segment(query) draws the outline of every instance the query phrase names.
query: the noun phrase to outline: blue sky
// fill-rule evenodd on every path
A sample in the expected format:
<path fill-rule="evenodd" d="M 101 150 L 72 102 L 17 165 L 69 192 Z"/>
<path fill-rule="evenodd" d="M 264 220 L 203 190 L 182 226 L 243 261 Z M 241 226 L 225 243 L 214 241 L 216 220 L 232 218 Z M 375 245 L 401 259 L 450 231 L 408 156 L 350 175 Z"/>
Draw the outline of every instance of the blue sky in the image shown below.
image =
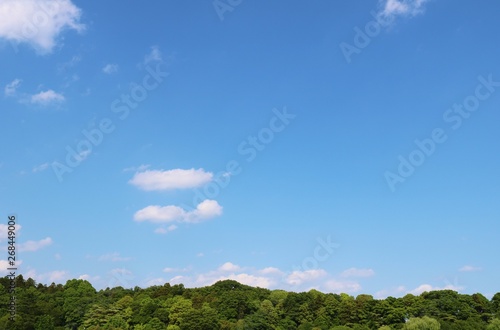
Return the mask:
<path fill-rule="evenodd" d="M 17 215 L 18 272 L 41 283 L 62 283 L 71 278 L 87 279 L 98 289 L 120 285 L 126 287 L 181 283 L 191 288 L 208 285 L 229 277 L 249 285 L 298 291 L 315 288 L 325 292 L 369 293 L 379 298 L 446 288 L 466 293 L 480 292 L 490 297 L 500 290 L 499 239 L 500 158 L 499 153 L 500 87 L 498 2 L 487 0 L 476 5 L 448 0 L 294 1 L 151 1 L 146 4 L 111 0 L 101 3 L 65 0 L 10 0 L 0 3 L 0 126 L 2 133 L 0 163 L 1 246 L 5 254 L 0 259 L 3 274 L 7 266 L 7 215 Z"/>

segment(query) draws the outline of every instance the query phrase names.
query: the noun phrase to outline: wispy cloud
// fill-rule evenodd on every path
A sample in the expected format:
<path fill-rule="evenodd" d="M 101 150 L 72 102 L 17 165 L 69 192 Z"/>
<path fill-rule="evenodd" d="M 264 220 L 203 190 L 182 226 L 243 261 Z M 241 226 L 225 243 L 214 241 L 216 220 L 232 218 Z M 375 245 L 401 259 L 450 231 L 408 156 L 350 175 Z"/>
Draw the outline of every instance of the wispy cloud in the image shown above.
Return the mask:
<path fill-rule="evenodd" d="M 32 104 L 42 105 L 43 106 L 47 106 L 52 104 L 64 102 L 65 98 L 62 94 L 57 93 L 50 89 L 49 90 L 42 92 L 39 93 L 31 96 L 30 100 Z"/>
<path fill-rule="evenodd" d="M 117 72 L 118 70 L 118 65 L 116 64 L 107 64 L 107 65 L 103 67 L 102 71 L 107 74 L 111 74 Z"/>
<path fill-rule="evenodd" d="M 81 32 L 85 29 L 84 25 L 80 23 L 81 9 L 74 5 L 71 0 L 4 0 L 0 2 L 0 37 L 15 43 L 26 43 L 32 46 L 38 52 L 43 54 L 52 52 L 57 43 L 57 39 L 61 32 L 68 29 Z"/>
<path fill-rule="evenodd" d="M 29 251 L 29 252 L 33 252 L 50 245 L 53 243 L 52 239 L 49 237 L 46 238 L 38 241 L 33 241 L 31 240 L 24 243 L 19 244 L 18 248 L 20 252 Z"/>
<path fill-rule="evenodd" d="M 42 164 L 37 166 L 33 168 L 32 172 L 35 173 L 44 171 L 49 168 L 50 163 L 44 163 Z"/>
<path fill-rule="evenodd" d="M 5 96 L 12 96 L 16 95 L 18 89 L 22 82 L 22 80 L 20 79 L 15 79 L 10 83 L 5 86 L 4 91 Z"/>
<path fill-rule="evenodd" d="M 380 0 L 380 4 L 381 8 L 379 14 L 385 17 L 389 17 L 393 18 L 399 16 L 415 16 L 424 12 L 424 4 L 430 0 Z"/>
<path fill-rule="evenodd" d="M 154 232 L 158 234 L 166 234 L 175 230 L 179 227 L 175 225 L 171 225 L 165 228 L 163 227 L 156 228 Z"/>
<path fill-rule="evenodd" d="M 146 170 L 151 166 L 143 164 L 137 167 L 131 166 L 133 167 L 128 167 L 124 169 L 123 168 L 123 172 L 128 172 L 133 171 L 142 172 Z"/>
<path fill-rule="evenodd" d="M 149 170 L 136 173 L 129 183 L 143 190 L 149 191 L 160 190 L 165 190 L 182 189 L 199 187 L 211 181 L 213 177 L 213 174 L 205 171 L 201 168 L 196 170 L 193 168 L 188 170 L 180 169 L 176 169 L 164 171 L 162 170 Z"/>
<path fill-rule="evenodd" d="M 137 211 L 134 216 L 134 220 L 139 222 L 146 221 L 157 223 L 179 222 L 182 223 L 196 223 L 222 215 L 223 208 L 214 200 L 205 200 L 198 205 L 197 208 L 191 211 L 187 211 L 180 207 L 174 205 L 164 206 L 152 205 Z"/>
<path fill-rule="evenodd" d="M 465 265 L 458 270 L 461 272 L 474 272 L 481 271 L 482 269 L 482 268 L 469 265 Z"/>

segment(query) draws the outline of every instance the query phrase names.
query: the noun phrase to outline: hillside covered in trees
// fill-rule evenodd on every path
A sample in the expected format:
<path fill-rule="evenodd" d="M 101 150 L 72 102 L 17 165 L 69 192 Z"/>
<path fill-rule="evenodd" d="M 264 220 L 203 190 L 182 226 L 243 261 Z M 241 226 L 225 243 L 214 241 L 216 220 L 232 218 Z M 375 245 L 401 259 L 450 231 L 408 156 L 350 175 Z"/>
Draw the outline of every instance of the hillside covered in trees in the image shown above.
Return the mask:
<path fill-rule="evenodd" d="M 298 329 L 302 330 L 393 329 L 446 329 L 461 330 L 500 329 L 500 293 L 495 294 L 491 300 L 478 293 L 470 295 L 462 294 L 449 290 L 426 292 L 418 296 L 409 294 L 401 298 L 374 299 L 371 295 L 361 294 L 355 297 L 345 294 L 327 294 L 314 290 L 299 293 L 250 287 L 231 280 L 220 281 L 208 287 L 186 289 L 182 284 L 155 286 L 143 289 L 138 287 L 127 289 L 119 287 L 96 291 L 88 281 L 73 279 L 63 284 L 39 285 L 32 278 L 25 280 L 21 275 L 15 279 L 15 306 L 16 310 L 15 321 L 10 321 L 9 303 L 11 298 L 9 291 L 10 280 L 6 277 L 0 279 L 0 329 L 17 330 L 51 330 L 74 329 L 97 330 L 101 329 L 152 330 L 209 330 L 222 329 L 287 330 Z"/>

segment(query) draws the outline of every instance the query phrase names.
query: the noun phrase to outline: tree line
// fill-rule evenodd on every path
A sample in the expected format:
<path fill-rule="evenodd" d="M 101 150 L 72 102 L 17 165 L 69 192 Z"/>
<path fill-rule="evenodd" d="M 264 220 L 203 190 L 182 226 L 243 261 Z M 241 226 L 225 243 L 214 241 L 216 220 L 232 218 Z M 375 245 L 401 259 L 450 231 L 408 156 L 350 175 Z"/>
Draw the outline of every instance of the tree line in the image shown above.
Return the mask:
<path fill-rule="evenodd" d="M 198 288 L 186 288 L 181 284 L 171 285 L 167 283 L 146 288 L 137 287 L 128 289 L 118 286 L 97 291 L 88 281 L 77 279 L 68 280 L 65 284 L 38 284 L 31 278 L 25 279 L 19 274 L 15 279 L 15 315 L 11 318 L 11 307 L 10 278 L 0 278 L 0 329 L 11 330 L 225 330 L 387 330 L 395 329 L 412 330 L 482 330 L 500 330 L 500 292 L 489 299 L 479 293 L 468 295 L 449 290 L 425 292 L 419 295 L 408 294 L 400 298 L 374 299 L 371 295 L 361 294 L 355 297 L 347 294 L 322 293 L 316 290 L 305 292 L 289 292 L 282 290 L 272 290 L 244 285 L 232 280 L 220 281 L 210 286 Z"/>

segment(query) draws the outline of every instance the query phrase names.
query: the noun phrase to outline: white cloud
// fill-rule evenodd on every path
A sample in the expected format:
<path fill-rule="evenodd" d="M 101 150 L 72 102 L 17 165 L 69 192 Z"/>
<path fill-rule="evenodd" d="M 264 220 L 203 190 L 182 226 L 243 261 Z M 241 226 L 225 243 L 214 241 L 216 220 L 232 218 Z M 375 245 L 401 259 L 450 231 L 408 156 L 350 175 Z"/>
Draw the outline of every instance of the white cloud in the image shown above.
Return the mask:
<path fill-rule="evenodd" d="M 156 229 L 155 230 L 154 232 L 158 234 L 166 234 L 175 230 L 178 228 L 176 225 L 171 225 L 166 228 L 160 227 Z"/>
<path fill-rule="evenodd" d="M 53 282 L 56 283 L 63 283 L 70 279 L 70 273 L 67 271 L 61 270 L 57 270 L 45 273 L 39 274 L 35 271 L 35 270 L 31 269 L 25 273 L 25 278 L 30 278 L 34 279 L 37 283 L 42 283 L 49 284 Z"/>
<path fill-rule="evenodd" d="M 219 271 L 226 272 L 235 272 L 241 270 L 241 268 L 237 265 L 234 264 L 230 262 L 226 262 L 218 268 Z"/>
<path fill-rule="evenodd" d="M 10 83 L 5 86 L 4 90 L 5 96 L 13 96 L 16 94 L 17 90 L 23 81 L 20 79 L 15 79 Z"/>
<path fill-rule="evenodd" d="M 28 241 L 24 243 L 19 244 L 18 248 L 20 252 L 27 251 L 33 252 L 50 245 L 53 243 L 52 239 L 49 237 L 46 238 L 38 241 Z"/>
<path fill-rule="evenodd" d="M 280 275 L 285 274 L 282 271 L 277 268 L 273 267 L 268 267 L 259 271 L 260 274 L 267 275 L 271 274 Z"/>
<path fill-rule="evenodd" d="M 483 268 L 477 267 L 476 267 L 469 265 L 465 265 L 458 270 L 461 272 L 475 272 L 483 270 L 481 269 Z"/>
<path fill-rule="evenodd" d="M 358 292 L 361 290 L 361 286 L 359 283 L 351 281 L 341 281 L 333 279 L 330 280 L 325 283 L 325 288 L 334 293 L 351 293 Z"/>
<path fill-rule="evenodd" d="M 42 92 L 39 93 L 31 96 L 31 103 L 40 105 L 45 106 L 49 105 L 53 103 L 58 103 L 62 102 L 66 99 L 63 95 L 56 92 L 50 89 L 49 90 Z"/>
<path fill-rule="evenodd" d="M 39 165 L 33 168 L 33 173 L 41 172 L 46 170 L 46 168 L 47 170 L 50 164 L 49 163 L 45 163 L 40 165 Z"/>
<path fill-rule="evenodd" d="M 139 222 L 148 221 L 155 223 L 182 222 L 180 223 L 197 223 L 221 215 L 223 208 L 214 200 L 205 200 L 199 204 L 195 210 L 191 211 L 187 211 L 180 207 L 172 205 L 166 206 L 150 205 L 136 212 L 134 216 L 134 220 Z"/>
<path fill-rule="evenodd" d="M 71 0 L 4 0 L 0 2 L 0 37 L 17 44 L 22 43 L 26 43 L 35 48 L 38 53 L 50 53 L 57 44 L 56 40 L 63 30 L 71 29 L 81 33 L 85 28 L 84 24 L 80 24 L 81 10 L 73 4 Z"/>
<path fill-rule="evenodd" d="M 102 71 L 107 74 L 111 74 L 117 72 L 118 70 L 118 65 L 116 64 L 108 64 L 104 67 L 103 67 Z"/>
<path fill-rule="evenodd" d="M 377 299 L 384 299 L 390 296 L 399 296 L 407 292 L 407 291 L 406 287 L 401 285 L 395 288 L 385 289 L 379 291 L 375 293 L 374 297 Z"/>
<path fill-rule="evenodd" d="M 424 11 L 424 4 L 429 0 L 380 0 L 380 4 L 382 8 L 379 14 L 383 16 L 393 18 L 397 16 L 416 16 Z"/>
<path fill-rule="evenodd" d="M 131 258 L 125 257 L 121 257 L 120 254 L 115 252 L 116 253 L 111 253 L 105 254 L 99 257 L 98 260 L 101 261 L 113 261 L 111 262 L 126 261 L 131 260 Z"/>
<path fill-rule="evenodd" d="M 158 46 L 152 46 L 151 48 L 151 52 L 146 55 L 144 59 L 144 63 L 147 64 L 148 64 L 151 62 L 160 62 L 163 60 L 161 51 L 160 51 Z"/>
<path fill-rule="evenodd" d="M 181 189 L 198 187 L 211 181 L 213 177 L 213 173 L 207 172 L 200 168 L 196 170 L 193 168 L 188 170 L 180 169 L 176 169 L 164 171 L 162 170 L 149 170 L 136 173 L 129 183 L 139 188 L 147 191 Z"/>
<path fill-rule="evenodd" d="M 326 276 L 327 274 L 326 270 L 320 269 L 309 269 L 311 270 L 299 271 L 294 271 L 287 276 L 286 280 L 288 284 L 296 286 L 296 285 L 300 285 L 306 282 L 310 282 Z"/>
<path fill-rule="evenodd" d="M 371 269 L 365 269 L 351 268 L 342 272 L 340 276 L 343 277 L 371 277 L 375 275 L 375 272 Z"/>

